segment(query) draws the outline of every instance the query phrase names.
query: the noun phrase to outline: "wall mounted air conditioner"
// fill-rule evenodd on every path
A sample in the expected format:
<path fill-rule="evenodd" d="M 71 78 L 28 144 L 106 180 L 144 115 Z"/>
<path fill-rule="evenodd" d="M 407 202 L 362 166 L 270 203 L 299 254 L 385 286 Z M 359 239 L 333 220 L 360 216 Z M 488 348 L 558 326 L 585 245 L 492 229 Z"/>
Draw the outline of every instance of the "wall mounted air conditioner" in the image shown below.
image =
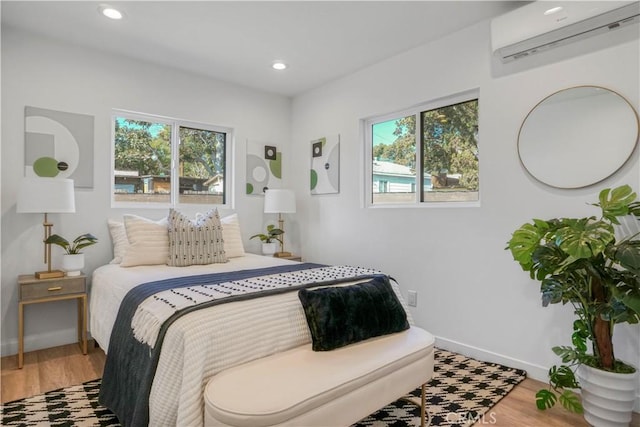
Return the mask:
<path fill-rule="evenodd" d="M 610 31 L 621 27 L 638 23 L 640 19 L 640 1 L 536 1 L 493 19 L 491 25 L 492 48 L 495 55 L 499 56 L 503 62 L 507 62 L 558 46 Z"/>

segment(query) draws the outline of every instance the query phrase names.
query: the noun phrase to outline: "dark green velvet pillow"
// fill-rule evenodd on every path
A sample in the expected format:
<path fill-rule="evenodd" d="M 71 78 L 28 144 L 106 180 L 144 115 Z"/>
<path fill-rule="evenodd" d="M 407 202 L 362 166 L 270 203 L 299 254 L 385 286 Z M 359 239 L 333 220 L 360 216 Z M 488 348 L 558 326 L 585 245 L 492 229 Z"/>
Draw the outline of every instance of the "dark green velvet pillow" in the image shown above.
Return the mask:
<path fill-rule="evenodd" d="M 352 285 L 322 288 L 313 290 L 301 289 L 298 294 L 303 306 L 306 318 L 312 337 L 314 351 L 326 351 L 331 350 L 374 337 L 402 331 L 409 328 L 406 313 L 391 286 L 387 276 L 378 276 L 370 281 Z"/>

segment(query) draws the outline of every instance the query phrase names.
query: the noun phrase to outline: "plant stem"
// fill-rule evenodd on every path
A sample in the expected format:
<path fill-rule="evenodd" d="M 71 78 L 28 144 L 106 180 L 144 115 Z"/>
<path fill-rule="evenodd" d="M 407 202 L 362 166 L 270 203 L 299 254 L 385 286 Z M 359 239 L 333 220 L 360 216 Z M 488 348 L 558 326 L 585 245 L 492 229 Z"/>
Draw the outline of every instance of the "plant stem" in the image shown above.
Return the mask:
<path fill-rule="evenodd" d="M 594 322 L 593 329 L 595 342 L 600 360 L 602 365 L 601 368 L 608 369 L 613 369 L 613 349 L 610 322 L 601 318 L 601 314 L 596 312 L 594 315 Z M 593 292 L 593 299 L 599 304 L 606 304 L 605 291 L 600 278 L 598 276 L 591 274 L 591 281 Z"/>

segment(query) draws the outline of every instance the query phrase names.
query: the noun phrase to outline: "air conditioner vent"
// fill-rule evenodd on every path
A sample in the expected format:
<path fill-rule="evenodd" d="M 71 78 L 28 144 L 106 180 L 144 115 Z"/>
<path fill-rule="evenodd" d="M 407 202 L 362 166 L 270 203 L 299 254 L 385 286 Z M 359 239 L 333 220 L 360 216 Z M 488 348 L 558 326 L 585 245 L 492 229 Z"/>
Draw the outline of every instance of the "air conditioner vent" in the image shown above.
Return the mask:
<path fill-rule="evenodd" d="M 631 2 L 609 1 L 595 2 L 587 1 L 574 2 L 570 1 L 556 2 L 537 1 L 517 9 L 509 13 L 494 19 L 491 27 L 493 52 L 505 62 L 514 60 L 555 47 L 590 37 L 640 22 L 640 2 L 636 1 Z M 549 11 L 551 5 L 560 7 L 559 12 L 545 15 L 545 11 Z"/>

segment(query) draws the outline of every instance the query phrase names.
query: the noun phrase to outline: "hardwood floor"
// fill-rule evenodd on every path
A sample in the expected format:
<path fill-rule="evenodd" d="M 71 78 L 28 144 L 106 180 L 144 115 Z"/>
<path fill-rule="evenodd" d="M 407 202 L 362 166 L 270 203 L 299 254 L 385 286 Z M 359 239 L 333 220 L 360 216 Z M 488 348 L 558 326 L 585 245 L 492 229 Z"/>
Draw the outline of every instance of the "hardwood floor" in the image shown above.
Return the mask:
<path fill-rule="evenodd" d="M 1 374 L 0 399 L 2 403 L 42 393 L 60 388 L 78 384 L 101 377 L 106 357 L 103 351 L 99 348 L 94 348 L 93 341 L 90 341 L 88 347 L 88 355 L 83 355 L 78 344 L 72 344 L 30 352 L 24 353 L 24 366 L 21 370 L 17 368 L 17 356 L 8 356 L 1 359 Z"/>
<path fill-rule="evenodd" d="M 17 356 L 9 356 L 1 358 L 1 399 L 2 403 L 42 393 L 59 388 L 78 384 L 101 377 L 105 361 L 105 355 L 102 350 L 90 344 L 88 355 L 84 356 L 76 343 L 63 346 L 25 353 L 24 369 L 17 369 Z M 527 378 L 480 419 L 476 422 L 475 427 L 493 426 L 498 427 L 567 427 L 589 427 L 581 415 L 571 414 L 559 408 L 546 411 L 538 411 L 535 406 L 535 392 L 545 385 L 540 382 Z M 634 414 L 631 426 L 640 427 L 640 414 Z"/>

